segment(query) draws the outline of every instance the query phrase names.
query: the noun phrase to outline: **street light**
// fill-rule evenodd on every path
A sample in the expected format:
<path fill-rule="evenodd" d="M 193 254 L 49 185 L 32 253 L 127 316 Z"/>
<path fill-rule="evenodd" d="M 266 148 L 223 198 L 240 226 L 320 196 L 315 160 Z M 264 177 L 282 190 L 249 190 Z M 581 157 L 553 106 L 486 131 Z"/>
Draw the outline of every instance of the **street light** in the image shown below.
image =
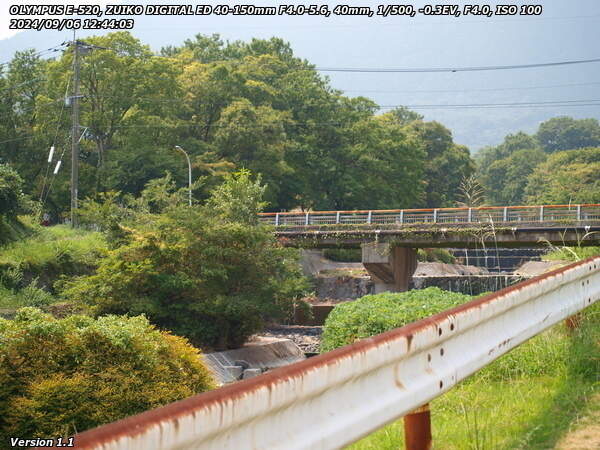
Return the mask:
<path fill-rule="evenodd" d="M 184 154 L 187 160 L 188 166 L 188 175 L 189 197 L 189 205 L 191 208 L 192 204 L 192 171 L 191 162 L 189 157 L 185 150 L 183 150 L 183 148 L 176 144 L 175 148 L 180 151 Z"/>

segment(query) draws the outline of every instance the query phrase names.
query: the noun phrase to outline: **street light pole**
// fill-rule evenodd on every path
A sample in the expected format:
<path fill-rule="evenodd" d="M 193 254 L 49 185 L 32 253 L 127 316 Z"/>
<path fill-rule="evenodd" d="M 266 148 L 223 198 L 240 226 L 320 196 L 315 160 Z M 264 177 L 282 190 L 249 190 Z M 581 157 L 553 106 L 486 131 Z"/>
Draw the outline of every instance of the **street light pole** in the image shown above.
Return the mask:
<path fill-rule="evenodd" d="M 187 153 L 183 148 L 176 144 L 175 148 L 180 151 L 185 155 L 188 165 L 188 177 L 189 199 L 189 205 L 191 208 L 192 204 L 192 168 L 190 159 Z"/>

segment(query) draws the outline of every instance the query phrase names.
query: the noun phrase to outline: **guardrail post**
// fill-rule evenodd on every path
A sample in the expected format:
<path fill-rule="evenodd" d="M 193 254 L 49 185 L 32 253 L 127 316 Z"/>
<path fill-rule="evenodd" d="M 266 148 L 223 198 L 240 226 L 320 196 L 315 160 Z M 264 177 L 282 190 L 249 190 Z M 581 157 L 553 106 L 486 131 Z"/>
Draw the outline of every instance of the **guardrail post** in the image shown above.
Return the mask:
<path fill-rule="evenodd" d="M 275 226 L 279 226 L 280 224 L 280 217 L 278 212 L 275 217 Z"/>
<path fill-rule="evenodd" d="M 372 223 L 372 211 L 370 211 L 368 212 L 367 223 L 370 224 Z"/>
<path fill-rule="evenodd" d="M 542 222 L 543 222 L 544 216 L 544 206 L 540 206 L 540 214 L 539 221 Z"/>
<path fill-rule="evenodd" d="M 571 316 L 565 320 L 565 323 L 569 332 L 571 333 L 575 331 L 580 326 L 582 319 L 582 314 L 578 313 Z"/>
<path fill-rule="evenodd" d="M 404 220 L 404 210 L 401 210 L 400 213 L 400 224 L 403 224 Z"/>
<path fill-rule="evenodd" d="M 472 222 L 472 208 L 469 208 L 468 211 L 468 221 L 469 223 Z"/>
<path fill-rule="evenodd" d="M 340 222 L 340 212 L 338 212 L 340 211 L 336 212 L 336 224 L 339 224 Z"/>
<path fill-rule="evenodd" d="M 437 221 L 437 214 L 438 210 L 436 209 L 434 209 L 433 212 L 433 223 L 436 223 Z"/>
<path fill-rule="evenodd" d="M 581 205 L 577 205 L 577 221 L 581 221 Z"/>
<path fill-rule="evenodd" d="M 503 212 L 503 222 L 507 222 L 508 220 L 508 208 L 506 207 L 504 207 Z"/>
<path fill-rule="evenodd" d="M 429 404 L 425 404 L 404 417 L 405 445 L 405 450 L 430 450 L 432 446 L 431 421 Z"/>
<path fill-rule="evenodd" d="M 306 212 L 305 221 L 305 226 L 308 226 L 310 224 L 309 213 L 310 212 Z"/>

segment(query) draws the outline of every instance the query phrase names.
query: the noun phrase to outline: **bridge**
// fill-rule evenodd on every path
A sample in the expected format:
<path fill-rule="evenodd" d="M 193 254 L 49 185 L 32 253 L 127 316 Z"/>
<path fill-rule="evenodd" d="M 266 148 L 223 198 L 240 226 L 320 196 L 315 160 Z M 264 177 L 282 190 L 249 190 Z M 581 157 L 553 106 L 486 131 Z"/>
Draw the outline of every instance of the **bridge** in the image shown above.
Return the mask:
<path fill-rule="evenodd" d="M 600 204 L 582 204 L 577 205 L 551 205 L 462 208 L 296 212 L 264 213 L 260 215 L 260 222 L 274 226 L 276 235 L 284 245 L 305 248 L 320 248 L 329 247 L 362 248 L 362 263 L 375 281 L 376 291 L 406 291 L 417 265 L 416 248 L 448 247 L 455 248 L 533 247 L 554 245 L 561 246 L 579 246 L 600 245 Z"/>

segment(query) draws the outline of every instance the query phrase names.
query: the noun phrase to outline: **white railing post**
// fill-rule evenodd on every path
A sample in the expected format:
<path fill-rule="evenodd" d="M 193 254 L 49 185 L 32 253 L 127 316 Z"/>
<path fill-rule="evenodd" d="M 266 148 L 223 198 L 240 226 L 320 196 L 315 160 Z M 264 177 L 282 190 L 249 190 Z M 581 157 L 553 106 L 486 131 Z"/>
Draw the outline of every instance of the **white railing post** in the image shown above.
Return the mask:
<path fill-rule="evenodd" d="M 469 208 L 468 211 L 468 223 L 472 222 L 472 208 Z"/>
<path fill-rule="evenodd" d="M 543 222 L 544 218 L 544 206 L 540 206 L 540 212 L 539 221 L 542 222 Z"/>
<path fill-rule="evenodd" d="M 279 226 L 280 224 L 280 216 L 278 212 L 275 217 L 275 226 Z"/>
<path fill-rule="evenodd" d="M 433 223 L 436 223 L 437 221 L 437 215 L 438 211 L 439 210 L 435 209 L 433 211 Z"/>
<path fill-rule="evenodd" d="M 581 221 L 581 205 L 577 205 L 577 221 Z"/>
<path fill-rule="evenodd" d="M 507 222 L 508 220 L 508 208 L 506 207 L 504 207 L 503 212 L 503 222 Z"/>
<path fill-rule="evenodd" d="M 367 219 L 367 223 L 370 224 L 372 223 L 372 211 L 369 211 L 368 214 Z"/>
<path fill-rule="evenodd" d="M 309 212 L 306 212 L 305 219 L 305 226 L 308 226 L 310 223 Z"/>
<path fill-rule="evenodd" d="M 340 211 L 336 212 L 336 224 L 339 224 L 340 222 L 340 212 L 338 212 Z"/>

